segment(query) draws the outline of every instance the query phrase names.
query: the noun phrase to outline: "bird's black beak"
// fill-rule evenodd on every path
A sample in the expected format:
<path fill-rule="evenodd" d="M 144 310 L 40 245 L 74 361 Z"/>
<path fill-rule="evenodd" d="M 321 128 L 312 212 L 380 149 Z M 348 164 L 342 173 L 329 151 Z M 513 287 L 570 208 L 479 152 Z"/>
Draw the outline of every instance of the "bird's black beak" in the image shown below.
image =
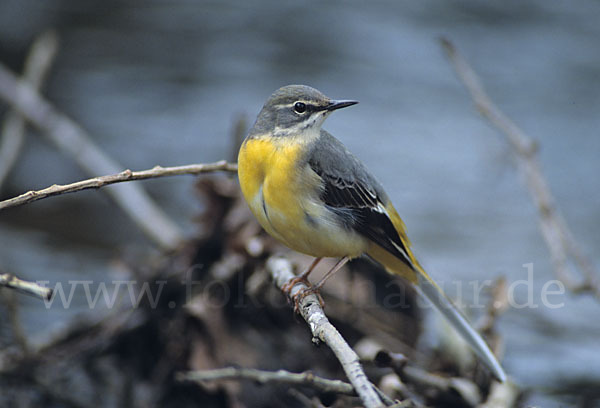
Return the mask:
<path fill-rule="evenodd" d="M 331 111 L 343 108 L 354 105 L 358 103 L 358 101 L 348 100 L 332 100 L 329 105 L 327 105 L 325 109 L 328 111 Z"/>

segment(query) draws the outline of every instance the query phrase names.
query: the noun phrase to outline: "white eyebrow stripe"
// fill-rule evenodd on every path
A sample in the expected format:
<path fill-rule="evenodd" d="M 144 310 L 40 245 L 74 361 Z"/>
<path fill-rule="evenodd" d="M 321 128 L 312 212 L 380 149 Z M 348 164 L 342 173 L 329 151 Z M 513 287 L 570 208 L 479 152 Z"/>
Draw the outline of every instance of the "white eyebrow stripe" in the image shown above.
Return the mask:
<path fill-rule="evenodd" d="M 292 107 L 298 102 L 304 103 L 304 104 L 312 106 L 317 106 L 313 101 L 303 100 L 300 99 L 288 104 L 278 104 L 273 106 L 276 108 L 288 108 Z"/>

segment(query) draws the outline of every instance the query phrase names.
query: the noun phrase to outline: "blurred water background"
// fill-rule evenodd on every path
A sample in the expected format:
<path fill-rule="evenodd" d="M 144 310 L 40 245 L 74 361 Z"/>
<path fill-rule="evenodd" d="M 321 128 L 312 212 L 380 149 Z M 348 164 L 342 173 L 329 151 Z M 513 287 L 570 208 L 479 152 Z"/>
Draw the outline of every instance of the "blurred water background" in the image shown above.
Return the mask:
<path fill-rule="evenodd" d="M 600 303 L 586 296 L 554 295 L 549 299 L 564 306 L 554 309 L 543 307 L 540 295 L 543 284 L 554 277 L 546 247 L 538 230 L 536 211 L 515 168 L 507 143 L 477 112 L 441 51 L 437 38 L 443 34 L 453 41 L 475 67 L 496 103 L 539 143 L 542 167 L 563 213 L 587 255 L 599 266 L 600 184 L 600 2 L 591 0 L 570 2 L 449 0 L 357 2 L 191 1 L 3 0 L 0 4 L 0 60 L 19 72 L 31 40 L 46 28 L 57 28 L 61 47 L 46 90 L 49 99 L 95 135 L 95 142 L 126 168 L 145 169 L 157 165 L 178 165 L 232 159 L 232 127 L 239 114 L 247 115 L 250 124 L 272 90 L 290 83 L 308 84 L 335 98 L 358 99 L 361 104 L 333 115 L 324 127 L 343 141 L 381 180 L 405 221 L 414 246 L 424 265 L 453 294 L 453 280 L 468 281 L 506 276 L 509 282 L 528 278 L 523 264 L 533 263 L 535 308 L 511 309 L 500 319 L 499 330 L 506 340 L 504 366 L 520 385 L 532 388 L 525 403 L 547 407 L 577 404 L 585 393 L 597 402 L 600 386 Z M 77 279 L 112 281 L 119 272 L 113 261 L 125 252 L 147 254 L 153 246 L 103 193 L 87 191 L 42 201 L 0 213 L 0 266 L 23 278 L 61 282 Z M 69 183 L 88 176 L 32 130 L 21 159 L 2 191 L 2 199 L 56 183 Z M 189 176 L 142 182 L 153 197 L 190 235 L 195 231 L 191 219 L 200 209 Z M 39 300 L 22 297 L 26 331 L 40 344 L 75 318 L 98 316 L 88 309 L 83 294 L 76 292 L 72 308 L 41 310 Z M 516 290 L 517 299 L 525 303 L 527 292 L 523 285 Z M 465 287 L 462 294 L 468 301 L 472 295 Z"/>

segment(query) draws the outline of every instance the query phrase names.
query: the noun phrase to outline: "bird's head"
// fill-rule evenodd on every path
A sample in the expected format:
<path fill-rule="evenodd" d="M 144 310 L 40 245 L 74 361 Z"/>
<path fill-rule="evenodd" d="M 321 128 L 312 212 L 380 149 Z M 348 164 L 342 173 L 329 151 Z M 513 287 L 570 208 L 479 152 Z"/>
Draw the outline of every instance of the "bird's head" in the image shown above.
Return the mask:
<path fill-rule="evenodd" d="M 346 100 L 332 100 L 314 88 L 303 85 L 288 85 L 277 90 L 268 99 L 258 116 L 254 129 L 258 133 L 264 133 L 268 132 L 277 137 L 283 137 L 291 135 L 318 133 L 325 119 L 332 111 L 356 104 L 358 101 Z"/>

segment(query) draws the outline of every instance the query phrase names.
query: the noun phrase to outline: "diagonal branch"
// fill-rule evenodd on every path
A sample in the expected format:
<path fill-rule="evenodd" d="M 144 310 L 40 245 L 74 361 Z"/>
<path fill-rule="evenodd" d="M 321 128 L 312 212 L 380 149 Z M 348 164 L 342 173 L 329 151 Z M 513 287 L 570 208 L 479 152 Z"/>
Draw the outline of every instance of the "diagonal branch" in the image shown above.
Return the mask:
<path fill-rule="evenodd" d="M 110 157 L 92 142 L 93 138 L 77 123 L 59 111 L 26 82 L 20 80 L 8 69 L 0 63 L 0 98 L 40 130 L 59 149 L 74 159 L 82 169 L 91 175 L 117 173 L 124 167 Z M 156 243 L 165 249 L 175 249 L 183 240 L 184 234 L 178 225 L 167 216 L 156 204 L 138 183 L 129 183 L 106 191 L 113 199 L 144 232 Z"/>
<path fill-rule="evenodd" d="M 366 408 L 380 407 L 384 406 L 377 392 L 364 372 L 357 355 L 327 318 L 316 295 L 312 294 L 300 299 L 299 311 L 301 315 L 308 324 L 313 336 L 313 341 L 321 341 L 328 345 L 342 365 L 347 377 L 364 404 Z M 272 277 L 277 287 L 281 289 L 295 276 L 292 271 L 292 267 L 289 261 L 280 257 L 270 257 L 266 265 L 267 270 Z M 288 293 L 291 298 L 307 287 L 303 282 L 294 285 Z"/>
<path fill-rule="evenodd" d="M 600 298 L 600 289 L 595 272 L 590 261 L 582 253 L 578 243 L 573 237 L 569 227 L 556 208 L 554 199 L 543 175 L 536 155 L 537 147 L 535 142 L 494 104 L 485 91 L 478 76 L 450 41 L 446 39 L 441 39 L 441 43 L 458 76 L 469 92 L 479 112 L 502 132 L 507 138 L 517 158 L 519 168 L 523 174 L 531 197 L 535 204 L 538 211 L 540 230 L 550 252 L 556 275 L 570 290 L 576 293 L 589 293 Z M 573 270 L 567 265 L 570 257 L 583 275 L 583 279 L 578 282 L 573 277 Z"/>
<path fill-rule="evenodd" d="M 129 181 L 187 174 L 196 175 L 209 172 L 220 171 L 237 172 L 237 165 L 222 161 L 208 164 L 196 164 L 172 167 L 166 167 L 156 166 L 151 169 L 140 171 L 136 171 L 126 170 L 116 174 L 97 177 L 80 181 L 65 185 L 53 185 L 44 189 L 35 191 L 29 191 L 16 197 L 11 198 L 0 202 L 0 211 L 9 208 L 25 204 L 52 196 L 70 193 L 88 189 L 97 189 L 107 185 Z"/>

